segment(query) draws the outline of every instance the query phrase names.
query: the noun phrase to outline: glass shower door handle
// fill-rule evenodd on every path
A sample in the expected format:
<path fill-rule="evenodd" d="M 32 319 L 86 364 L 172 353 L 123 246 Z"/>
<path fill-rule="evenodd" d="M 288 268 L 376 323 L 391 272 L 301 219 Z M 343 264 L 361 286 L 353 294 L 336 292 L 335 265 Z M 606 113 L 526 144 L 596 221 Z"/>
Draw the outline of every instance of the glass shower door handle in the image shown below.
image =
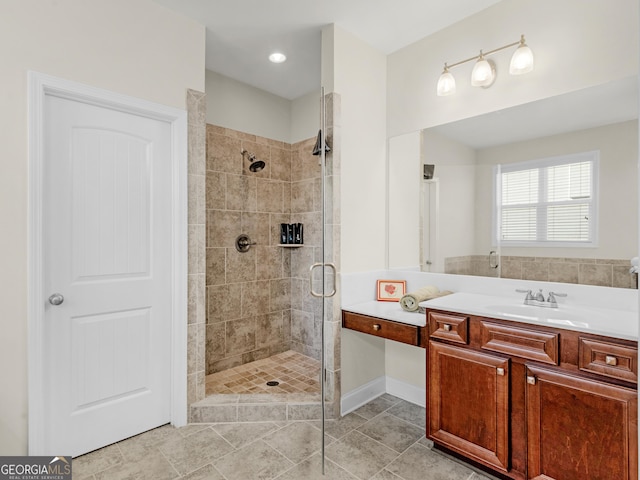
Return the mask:
<path fill-rule="evenodd" d="M 310 266 L 309 272 L 309 280 L 310 292 L 312 296 L 319 298 L 329 298 L 334 296 L 336 292 L 336 266 L 332 263 L 315 263 Z M 329 267 L 333 272 L 333 283 L 331 292 L 327 293 L 314 291 L 313 286 L 313 270 L 318 267 Z"/>

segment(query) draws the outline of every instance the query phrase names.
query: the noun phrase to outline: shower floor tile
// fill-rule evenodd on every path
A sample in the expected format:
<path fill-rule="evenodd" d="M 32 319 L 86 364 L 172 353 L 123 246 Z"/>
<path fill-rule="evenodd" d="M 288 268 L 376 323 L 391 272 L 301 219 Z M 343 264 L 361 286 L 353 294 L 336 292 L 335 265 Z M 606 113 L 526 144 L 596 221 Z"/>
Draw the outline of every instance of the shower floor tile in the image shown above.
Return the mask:
<path fill-rule="evenodd" d="M 320 362 L 294 351 L 288 351 L 273 356 L 209 375 L 205 378 L 206 395 L 219 394 L 253 394 L 316 393 L 320 392 L 319 378 L 320 374 Z M 267 382 L 278 382 L 277 386 L 268 386 Z"/>

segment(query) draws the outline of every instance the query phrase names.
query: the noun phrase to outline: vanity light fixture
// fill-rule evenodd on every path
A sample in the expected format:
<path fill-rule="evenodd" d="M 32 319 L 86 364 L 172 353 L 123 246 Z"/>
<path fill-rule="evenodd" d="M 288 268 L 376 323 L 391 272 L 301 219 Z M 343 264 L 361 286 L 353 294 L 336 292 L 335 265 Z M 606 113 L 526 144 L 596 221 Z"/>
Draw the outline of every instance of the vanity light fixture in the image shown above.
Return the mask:
<path fill-rule="evenodd" d="M 493 61 L 485 59 L 481 49 L 478 59 L 473 68 L 471 76 L 471 85 L 487 88 L 493 84 L 495 80 L 495 65 Z"/>
<path fill-rule="evenodd" d="M 444 96 L 452 94 L 456 92 L 456 86 L 455 79 L 448 69 L 449 68 L 446 63 L 445 63 L 443 72 L 440 77 L 438 81 L 437 88 L 437 92 L 438 96 Z"/>
<path fill-rule="evenodd" d="M 509 71 L 511 75 L 517 75 L 527 73 L 533 70 L 533 55 L 531 49 L 526 45 L 524 35 L 521 35 L 521 39 L 517 42 L 511 43 L 484 53 L 480 50 L 480 54 L 452 64 L 445 63 L 443 72 L 438 80 L 437 89 L 438 96 L 445 96 L 453 94 L 456 90 L 455 79 L 449 70 L 454 67 L 471 61 L 476 60 L 471 76 L 471 85 L 486 88 L 490 87 L 494 83 L 496 76 L 495 66 L 494 62 L 486 57 L 500 51 L 517 45 L 518 46 L 511 59 Z"/>
<path fill-rule="evenodd" d="M 268 58 L 271 62 L 276 63 L 283 63 L 288 58 L 283 53 L 277 52 L 270 54 Z"/>

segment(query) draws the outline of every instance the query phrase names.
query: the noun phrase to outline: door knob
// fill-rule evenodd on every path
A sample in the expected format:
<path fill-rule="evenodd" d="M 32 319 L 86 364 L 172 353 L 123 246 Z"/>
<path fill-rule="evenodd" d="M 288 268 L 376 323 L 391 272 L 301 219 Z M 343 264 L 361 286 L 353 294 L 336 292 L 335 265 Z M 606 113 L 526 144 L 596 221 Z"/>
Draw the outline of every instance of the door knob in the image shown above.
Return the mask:
<path fill-rule="evenodd" d="M 64 299 L 63 295 L 59 293 L 53 293 L 48 299 L 49 303 L 55 306 L 57 306 L 63 303 Z"/>

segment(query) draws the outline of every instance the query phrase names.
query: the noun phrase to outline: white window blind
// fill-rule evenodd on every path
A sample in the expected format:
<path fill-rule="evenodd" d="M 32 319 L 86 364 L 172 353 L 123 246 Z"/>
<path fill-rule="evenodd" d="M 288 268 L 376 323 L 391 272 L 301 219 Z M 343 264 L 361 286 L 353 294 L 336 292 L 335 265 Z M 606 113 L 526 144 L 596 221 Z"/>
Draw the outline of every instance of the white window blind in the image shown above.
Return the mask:
<path fill-rule="evenodd" d="M 513 164 L 503 165 L 496 168 L 495 187 L 496 209 L 494 213 L 496 239 L 501 245 L 538 246 L 578 245 L 591 246 L 596 245 L 597 219 L 596 199 L 597 191 L 598 152 L 583 153 Z"/>

